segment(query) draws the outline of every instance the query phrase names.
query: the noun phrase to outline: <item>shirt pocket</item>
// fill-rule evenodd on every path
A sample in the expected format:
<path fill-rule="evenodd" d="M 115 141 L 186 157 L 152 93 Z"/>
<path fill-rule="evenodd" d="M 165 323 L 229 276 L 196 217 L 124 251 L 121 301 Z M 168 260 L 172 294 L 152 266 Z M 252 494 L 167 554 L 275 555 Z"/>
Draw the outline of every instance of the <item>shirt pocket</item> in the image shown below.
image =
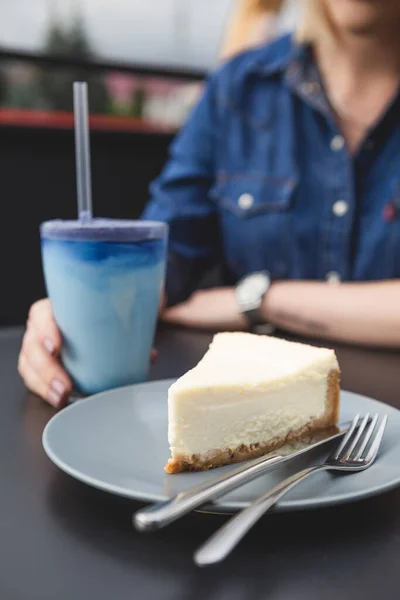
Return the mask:
<path fill-rule="evenodd" d="M 297 177 L 278 178 L 268 177 L 261 174 L 233 174 L 221 173 L 211 191 L 211 197 L 218 206 L 222 251 L 224 262 L 237 279 L 249 273 L 260 270 L 268 270 L 274 278 L 284 278 L 290 275 L 290 252 L 291 222 L 295 191 L 297 184 Z"/>

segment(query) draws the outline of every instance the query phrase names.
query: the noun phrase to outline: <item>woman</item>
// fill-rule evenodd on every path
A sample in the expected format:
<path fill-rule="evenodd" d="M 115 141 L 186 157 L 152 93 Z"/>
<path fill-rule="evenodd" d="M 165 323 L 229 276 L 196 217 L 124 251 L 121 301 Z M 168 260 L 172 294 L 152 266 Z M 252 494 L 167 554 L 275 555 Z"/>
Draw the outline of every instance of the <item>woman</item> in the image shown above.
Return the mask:
<path fill-rule="evenodd" d="M 171 157 L 160 177 L 151 187 L 152 198 L 143 217 L 168 221 L 171 229 L 170 253 L 166 291 L 168 307 L 162 315 L 166 321 L 191 326 L 230 329 L 250 327 L 257 320 L 297 333 L 357 344 L 400 347 L 400 35 L 400 0 L 319 0 L 306 3 L 304 19 L 293 40 L 287 36 L 264 48 L 237 57 L 212 76 L 200 104 L 172 146 Z M 28 387 L 59 407 L 70 391 L 70 381 L 56 359 L 61 343 L 47 300 L 32 307 L 18 367 Z M 214 264 L 221 265 L 224 287 L 198 291 L 200 277 Z M 262 271 L 261 275 L 249 280 L 249 275 Z"/>
<path fill-rule="evenodd" d="M 224 60 L 248 49 L 262 45 L 276 37 L 279 32 L 292 30 L 300 9 L 298 0 L 238 0 L 228 24 L 223 40 L 219 57 Z"/>
<path fill-rule="evenodd" d="M 228 24 L 221 48 L 220 57 L 224 59 L 230 58 L 238 53 L 265 43 L 273 37 L 275 32 L 276 18 L 282 6 L 283 0 L 238 0 L 237 4 Z"/>

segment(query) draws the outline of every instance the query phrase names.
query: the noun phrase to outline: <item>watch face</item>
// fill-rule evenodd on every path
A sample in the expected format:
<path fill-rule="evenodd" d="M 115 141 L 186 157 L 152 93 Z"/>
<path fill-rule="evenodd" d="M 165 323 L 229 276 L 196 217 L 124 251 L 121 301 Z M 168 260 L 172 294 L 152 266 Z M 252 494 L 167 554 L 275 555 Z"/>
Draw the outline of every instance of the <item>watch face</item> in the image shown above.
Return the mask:
<path fill-rule="evenodd" d="M 269 276 L 265 273 L 255 273 L 248 276 L 239 283 L 236 290 L 238 303 L 245 309 L 249 307 L 250 309 L 259 307 L 263 296 L 269 288 L 270 282 Z"/>

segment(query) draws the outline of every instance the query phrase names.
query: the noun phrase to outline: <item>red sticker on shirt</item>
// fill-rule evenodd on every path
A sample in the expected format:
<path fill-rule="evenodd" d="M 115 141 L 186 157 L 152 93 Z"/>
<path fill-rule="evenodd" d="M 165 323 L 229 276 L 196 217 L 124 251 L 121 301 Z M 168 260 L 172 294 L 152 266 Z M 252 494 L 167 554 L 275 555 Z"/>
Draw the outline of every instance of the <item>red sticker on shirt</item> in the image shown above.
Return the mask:
<path fill-rule="evenodd" d="M 396 208 L 392 203 L 388 203 L 384 206 L 383 213 L 383 217 L 385 221 L 392 222 L 396 217 Z"/>

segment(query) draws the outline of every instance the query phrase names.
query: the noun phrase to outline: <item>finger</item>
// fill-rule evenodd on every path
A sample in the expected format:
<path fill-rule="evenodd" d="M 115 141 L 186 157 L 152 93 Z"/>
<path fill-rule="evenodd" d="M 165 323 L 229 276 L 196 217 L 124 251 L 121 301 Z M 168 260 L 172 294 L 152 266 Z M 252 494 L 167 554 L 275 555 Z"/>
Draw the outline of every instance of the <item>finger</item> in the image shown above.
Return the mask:
<path fill-rule="evenodd" d="M 167 309 L 160 315 L 160 320 L 166 323 L 174 325 L 190 325 L 193 316 L 189 306 L 184 303 Z"/>
<path fill-rule="evenodd" d="M 187 311 L 187 305 L 186 303 L 183 303 L 164 309 L 160 316 L 161 316 L 162 320 L 169 320 L 173 321 L 173 320 L 182 318 L 182 316 L 184 316 Z"/>
<path fill-rule="evenodd" d="M 35 303 L 30 310 L 28 320 L 28 328 L 32 328 L 36 333 L 39 338 L 41 343 L 50 354 L 57 355 L 60 351 L 62 343 L 62 338 L 55 321 L 51 305 L 49 299 L 44 299 Z"/>
<path fill-rule="evenodd" d="M 27 388 L 34 393 L 48 402 L 55 407 L 60 409 L 63 405 L 63 402 L 60 402 L 58 394 L 54 395 L 51 389 L 47 387 L 45 382 L 41 379 L 28 362 L 25 355 L 21 354 L 19 361 L 19 372 Z"/>
<path fill-rule="evenodd" d="M 24 354 L 21 353 L 19 360 L 18 366 L 18 370 L 27 388 L 32 392 L 43 398 L 45 398 L 47 391 L 45 384 L 42 382 L 29 364 Z"/>
<path fill-rule="evenodd" d="M 68 398 L 72 389 L 72 385 L 69 377 L 62 367 L 57 358 L 49 354 L 36 337 L 28 332 L 25 337 L 23 344 L 21 368 L 20 372 L 24 380 L 26 379 L 24 367 L 29 371 L 32 380 L 32 375 L 31 370 L 35 375 L 35 385 L 40 387 L 40 395 L 49 401 L 53 405 L 58 407 L 64 405 Z M 35 387 L 35 392 L 39 393 Z"/>

